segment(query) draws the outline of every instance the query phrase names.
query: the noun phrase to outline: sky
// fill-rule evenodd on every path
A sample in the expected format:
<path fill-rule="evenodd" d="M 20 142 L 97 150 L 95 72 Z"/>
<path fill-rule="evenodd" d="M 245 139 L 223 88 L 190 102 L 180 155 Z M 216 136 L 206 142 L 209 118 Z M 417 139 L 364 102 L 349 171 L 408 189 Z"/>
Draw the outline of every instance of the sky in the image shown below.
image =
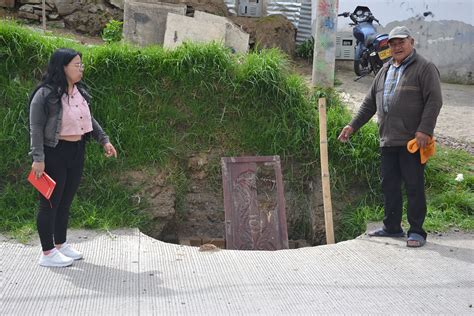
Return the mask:
<path fill-rule="evenodd" d="M 352 12 L 358 5 L 368 6 L 372 13 L 380 22 L 384 26 L 393 21 L 402 21 L 428 11 L 432 12 L 433 16 L 427 16 L 425 21 L 454 20 L 460 21 L 474 26 L 474 0 L 339 0 L 339 13 L 348 11 Z M 351 28 L 348 24 L 351 22 L 349 18 L 338 18 L 338 30 L 346 30 Z"/>

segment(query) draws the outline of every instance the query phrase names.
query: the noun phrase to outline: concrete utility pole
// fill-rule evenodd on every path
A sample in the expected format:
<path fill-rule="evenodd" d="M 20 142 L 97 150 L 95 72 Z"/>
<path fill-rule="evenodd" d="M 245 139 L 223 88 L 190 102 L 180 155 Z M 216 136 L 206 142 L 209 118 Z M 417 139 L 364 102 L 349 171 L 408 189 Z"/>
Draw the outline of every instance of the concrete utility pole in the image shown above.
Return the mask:
<path fill-rule="evenodd" d="M 332 87 L 334 86 L 334 80 L 335 58 L 336 48 L 335 43 L 336 39 L 337 23 L 338 0 L 312 0 L 317 4 L 316 9 L 316 22 L 314 40 L 313 67 L 312 72 L 312 80 L 313 86 Z"/>
<path fill-rule="evenodd" d="M 334 87 L 335 55 L 336 46 L 335 48 L 337 22 L 338 0 L 312 0 L 317 3 L 316 12 L 316 23 L 314 39 L 313 67 L 312 76 L 312 81 L 313 87 L 317 86 L 322 87 Z M 326 240 L 327 244 L 331 244 L 335 243 L 333 222 L 333 215 L 332 208 L 328 162 L 327 122 L 326 121 L 326 98 L 320 98 L 318 102 L 319 107 L 320 145 L 321 171 L 326 235 Z"/>

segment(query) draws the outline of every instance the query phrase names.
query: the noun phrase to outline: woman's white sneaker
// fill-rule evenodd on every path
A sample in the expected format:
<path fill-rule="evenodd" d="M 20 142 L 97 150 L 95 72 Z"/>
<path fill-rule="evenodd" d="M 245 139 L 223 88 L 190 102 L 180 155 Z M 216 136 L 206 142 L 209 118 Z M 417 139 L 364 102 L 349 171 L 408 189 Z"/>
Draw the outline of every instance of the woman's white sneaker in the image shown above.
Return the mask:
<path fill-rule="evenodd" d="M 72 264 L 74 260 L 71 258 L 67 257 L 54 248 L 53 248 L 49 254 L 45 256 L 43 252 L 41 255 L 39 261 L 39 265 L 46 267 L 66 267 L 72 265 Z"/>
<path fill-rule="evenodd" d="M 64 255 L 75 260 L 79 260 L 83 258 L 83 254 L 75 249 L 70 245 L 68 243 L 64 243 L 58 250 Z"/>

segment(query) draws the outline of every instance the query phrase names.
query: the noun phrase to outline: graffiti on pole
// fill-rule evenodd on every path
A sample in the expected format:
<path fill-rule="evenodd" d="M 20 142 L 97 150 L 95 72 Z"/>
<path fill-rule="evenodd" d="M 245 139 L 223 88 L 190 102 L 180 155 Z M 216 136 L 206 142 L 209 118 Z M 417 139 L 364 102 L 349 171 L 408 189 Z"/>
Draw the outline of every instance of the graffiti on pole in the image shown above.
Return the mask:
<path fill-rule="evenodd" d="M 318 0 L 317 11 L 316 24 L 315 45 L 313 61 L 314 65 L 313 70 L 313 84 L 316 85 L 328 87 L 332 87 L 334 83 L 335 51 L 335 41 L 337 25 L 337 18 L 338 0 Z"/>
<path fill-rule="evenodd" d="M 320 0 L 318 4 L 318 12 L 320 16 L 329 16 L 331 5 L 327 0 Z"/>

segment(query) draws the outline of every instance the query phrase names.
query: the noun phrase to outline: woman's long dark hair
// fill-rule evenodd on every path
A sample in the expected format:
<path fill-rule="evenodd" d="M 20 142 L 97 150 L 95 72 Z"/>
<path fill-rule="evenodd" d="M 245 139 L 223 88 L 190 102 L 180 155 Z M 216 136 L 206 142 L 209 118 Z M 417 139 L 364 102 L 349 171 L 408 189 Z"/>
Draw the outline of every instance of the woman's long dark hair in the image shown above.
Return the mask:
<path fill-rule="evenodd" d="M 41 81 L 31 95 L 30 102 L 31 104 L 31 100 L 38 89 L 46 85 L 51 86 L 58 95 L 58 96 L 62 96 L 65 92 L 67 95 L 67 90 L 68 84 L 66 76 L 64 71 L 64 67 L 70 63 L 72 59 L 78 56 L 83 57 L 81 53 L 72 49 L 66 48 L 60 48 L 55 51 L 51 56 L 48 65 L 47 69 L 43 76 Z"/>
<path fill-rule="evenodd" d="M 62 95 L 63 93 L 67 93 L 68 82 L 64 71 L 64 67 L 70 63 L 72 59 L 78 56 L 83 57 L 81 53 L 72 49 L 64 48 L 60 48 L 55 51 L 50 58 L 48 65 L 47 71 L 43 76 L 40 86 L 49 85 L 56 86 L 59 90 L 59 95 Z"/>

